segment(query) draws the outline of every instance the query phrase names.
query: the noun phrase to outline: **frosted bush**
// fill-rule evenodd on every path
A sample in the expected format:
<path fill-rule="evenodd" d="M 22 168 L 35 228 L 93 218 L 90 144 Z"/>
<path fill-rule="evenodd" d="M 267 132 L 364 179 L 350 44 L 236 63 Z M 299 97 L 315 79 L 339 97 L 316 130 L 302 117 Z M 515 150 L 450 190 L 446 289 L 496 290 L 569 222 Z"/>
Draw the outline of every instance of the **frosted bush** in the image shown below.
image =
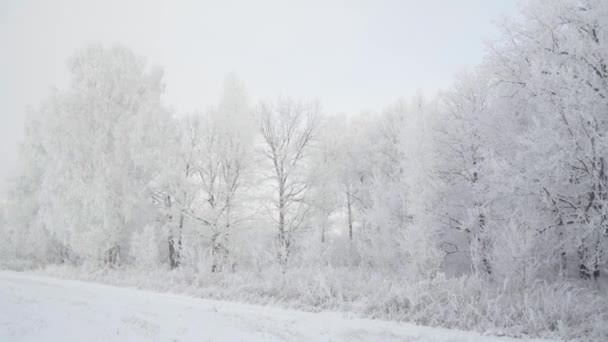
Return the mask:
<path fill-rule="evenodd" d="M 572 283 L 564 282 L 550 284 L 537 281 L 524 291 L 519 291 L 508 285 L 496 286 L 476 277 L 447 278 L 439 273 L 435 278 L 421 281 L 410 281 L 404 278 L 379 273 L 363 268 L 319 268 L 315 267 L 286 269 L 278 266 L 266 268 L 261 272 L 196 273 L 182 268 L 174 271 L 131 269 L 100 271 L 59 267 L 48 268 L 46 272 L 56 275 L 86 279 L 155 290 L 189 294 L 202 297 L 285 307 L 310 311 L 333 310 L 348 312 L 356 316 L 417 323 L 417 324 L 508 335 L 564 339 L 601 340 L 608 338 L 608 301 L 595 290 Z"/>
<path fill-rule="evenodd" d="M 150 225 L 145 225 L 141 231 L 134 232 L 131 238 L 130 249 L 130 254 L 135 260 L 135 264 L 139 267 L 145 269 L 150 269 L 159 266 L 159 238 L 154 226 Z"/>

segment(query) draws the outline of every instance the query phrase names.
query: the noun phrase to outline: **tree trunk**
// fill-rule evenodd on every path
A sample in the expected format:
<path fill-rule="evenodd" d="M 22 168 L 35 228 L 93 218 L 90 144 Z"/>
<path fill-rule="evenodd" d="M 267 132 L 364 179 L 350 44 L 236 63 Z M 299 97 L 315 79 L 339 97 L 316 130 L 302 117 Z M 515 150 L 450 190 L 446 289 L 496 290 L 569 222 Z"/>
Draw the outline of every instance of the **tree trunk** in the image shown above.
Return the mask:
<path fill-rule="evenodd" d="M 580 278 L 586 280 L 591 278 L 590 270 L 589 269 L 587 265 L 588 261 L 588 250 L 585 245 L 585 244 L 584 240 L 579 247 L 578 249 L 579 263 L 579 274 Z"/>
<path fill-rule="evenodd" d="M 169 246 L 169 253 L 170 265 L 171 269 L 178 268 L 181 264 L 182 237 L 182 232 L 184 220 L 183 214 L 180 214 L 179 224 L 177 228 L 176 237 L 171 231 L 168 238 Z"/>
<path fill-rule="evenodd" d="M 228 250 L 226 246 L 222 242 L 220 238 L 221 234 L 219 232 L 212 235 L 212 263 L 211 272 L 214 273 L 221 272 L 226 262 L 228 255 Z"/>
<path fill-rule="evenodd" d="M 287 263 L 289 255 L 289 249 L 290 245 L 289 238 L 285 229 L 285 202 L 284 185 L 282 182 L 279 187 L 279 207 L 278 240 L 279 248 L 278 255 L 279 261 L 283 266 Z"/>
<path fill-rule="evenodd" d="M 598 237 L 596 242 L 594 259 L 593 266 L 593 278 L 594 280 L 598 280 L 600 276 L 600 268 L 602 252 L 603 252 L 601 248 L 601 241 L 600 234 L 598 234 Z"/>
<path fill-rule="evenodd" d="M 482 212 L 479 216 L 479 223 L 478 242 L 480 243 L 482 263 L 485 271 L 490 277 L 492 274 L 492 267 L 491 262 L 489 258 L 491 241 L 488 238 L 485 233 L 486 223 L 485 215 Z"/>
<path fill-rule="evenodd" d="M 348 222 L 349 240 L 352 241 L 353 239 L 353 228 L 352 207 L 352 198 L 351 194 L 350 189 L 347 189 L 347 208 Z"/>
<path fill-rule="evenodd" d="M 211 241 L 212 247 L 212 263 L 211 272 L 214 273 L 218 272 L 220 267 L 219 265 L 218 256 L 219 252 L 219 248 L 217 240 L 218 239 L 218 235 L 216 232 L 212 237 Z"/>
<path fill-rule="evenodd" d="M 581 279 L 588 280 L 592 279 L 594 280 L 598 280 L 600 276 L 601 256 L 602 252 L 601 245 L 601 240 L 599 232 L 597 239 L 591 253 L 587 244 L 587 239 L 584 239 L 578 249 L 579 263 L 579 275 Z"/>
<path fill-rule="evenodd" d="M 106 264 L 107 265 L 111 267 L 115 267 L 119 265 L 120 261 L 120 256 L 121 252 L 120 247 L 121 246 L 115 245 L 106 252 L 105 262 Z"/>
<path fill-rule="evenodd" d="M 325 222 L 321 228 L 321 244 L 324 244 L 326 239 L 325 237 L 326 231 Z"/>

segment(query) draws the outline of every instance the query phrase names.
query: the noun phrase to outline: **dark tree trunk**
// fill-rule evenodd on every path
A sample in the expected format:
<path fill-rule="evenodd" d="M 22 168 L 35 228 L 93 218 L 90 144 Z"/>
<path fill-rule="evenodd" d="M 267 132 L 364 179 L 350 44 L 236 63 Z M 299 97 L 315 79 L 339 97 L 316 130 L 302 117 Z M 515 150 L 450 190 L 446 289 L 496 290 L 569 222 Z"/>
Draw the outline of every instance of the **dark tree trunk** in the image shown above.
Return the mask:
<path fill-rule="evenodd" d="M 591 278 L 590 270 L 589 269 L 587 265 L 588 254 L 587 249 L 584 245 L 584 241 L 579 247 L 578 249 L 579 263 L 579 275 L 581 279 L 585 279 L 586 280 Z"/>
<path fill-rule="evenodd" d="M 121 251 L 120 246 L 116 245 L 108 250 L 106 253 L 105 261 L 106 265 L 110 266 L 111 267 L 115 267 L 119 265 L 120 263 L 120 259 Z"/>
<path fill-rule="evenodd" d="M 181 263 L 182 238 L 182 230 L 184 221 L 184 217 L 180 213 L 179 223 L 175 235 L 172 233 L 169 234 L 168 242 L 169 246 L 169 258 L 171 270 L 180 267 Z"/>
<path fill-rule="evenodd" d="M 221 271 L 224 259 L 224 253 L 223 249 L 224 249 L 219 240 L 219 233 L 215 233 L 211 239 L 212 247 L 212 263 L 211 272 L 216 273 Z"/>
<path fill-rule="evenodd" d="M 491 241 L 485 235 L 486 223 L 486 219 L 483 213 L 478 216 L 479 222 L 479 230 L 477 239 L 478 241 L 481 255 L 481 259 L 484 269 L 485 273 L 491 276 L 493 271 L 491 262 L 490 257 Z"/>

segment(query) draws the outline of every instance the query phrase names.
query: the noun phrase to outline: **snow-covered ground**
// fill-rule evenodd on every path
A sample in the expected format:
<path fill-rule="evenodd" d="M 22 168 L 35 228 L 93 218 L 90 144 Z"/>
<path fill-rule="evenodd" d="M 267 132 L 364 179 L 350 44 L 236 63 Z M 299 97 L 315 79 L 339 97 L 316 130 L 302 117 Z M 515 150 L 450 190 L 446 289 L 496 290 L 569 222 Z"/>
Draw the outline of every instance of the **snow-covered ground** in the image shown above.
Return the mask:
<path fill-rule="evenodd" d="M 244 341 L 499 341 L 506 342 L 514 339 L 485 336 L 476 333 L 417 326 L 403 323 L 360 319 L 349 319 L 338 313 L 310 313 L 211 300 L 82 282 L 58 279 L 17 272 L 1 271 L 0 276 L 0 341 Z"/>

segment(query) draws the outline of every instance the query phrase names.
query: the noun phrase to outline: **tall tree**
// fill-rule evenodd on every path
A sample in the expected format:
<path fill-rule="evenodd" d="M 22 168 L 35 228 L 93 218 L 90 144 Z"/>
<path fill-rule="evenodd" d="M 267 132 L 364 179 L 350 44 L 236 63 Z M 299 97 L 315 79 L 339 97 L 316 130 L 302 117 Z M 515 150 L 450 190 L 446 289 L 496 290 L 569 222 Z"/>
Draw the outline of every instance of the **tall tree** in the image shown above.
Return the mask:
<path fill-rule="evenodd" d="M 83 258 L 111 265 L 118 265 L 133 225 L 147 219 L 141 215 L 147 204 L 147 188 L 155 173 L 153 166 L 158 155 L 155 149 L 162 137 L 162 129 L 168 118 L 168 113 L 159 99 L 163 91 L 162 72 L 157 69 L 146 71 L 144 60 L 123 47 L 103 48 L 99 46 L 91 46 L 79 52 L 70 59 L 71 85 L 65 93 L 57 93 L 44 109 L 42 124 L 46 132 L 40 145 L 44 150 L 47 157 L 39 190 L 39 201 L 46 203 L 46 210 L 39 210 L 36 218 L 46 223 L 48 230 L 66 242 L 70 250 Z"/>
<path fill-rule="evenodd" d="M 289 99 L 280 99 L 275 103 L 260 103 L 257 108 L 257 112 L 263 143 L 262 154 L 271 164 L 271 180 L 274 191 L 273 206 L 276 210 L 272 217 L 276 224 L 278 232 L 277 237 L 278 257 L 280 262 L 284 264 L 288 261 L 294 232 L 301 228 L 310 213 L 310 207 L 305 200 L 310 185 L 306 178 L 307 159 L 310 147 L 318 133 L 320 109 L 317 103 L 304 103 Z"/>
<path fill-rule="evenodd" d="M 245 88 L 235 75 L 231 74 L 226 78 L 221 99 L 217 108 L 210 111 L 205 117 L 201 132 L 198 161 L 195 169 L 201 185 L 202 195 L 205 200 L 199 210 L 209 226 L 212 262 L 211 271 L 215 272 L 220 271 L 225 264 L 229 262 L 231 245 L 231 235 L 236 227 L 245 219 L 246 215 L 243 211 L 241 200 L 243 193 L 247 186 L 245 178 L 250 166 L 250 158 L 254 135 L 251 129 L 254 125 L 253 118 Z"/>
<path fill-rule="evenodd" d="M 501 92 L 509 98 L 506 102 L 514 121 L 519 122 L 521 135 L 514 141 L 521 142 L 518 169 L 529 181 L 529 185 L 546 205 L 544 209 L 552 214 L 554 221 L 538 229 L 541 234 L 557 234 L 560 238 L 561 271 L 565 269 L 566 253 L 575 254 L 579 260 L 578 268 L 581 278 L 599 278 L 608 232 L 608 209 L 606 205 L 608 199 L 606 161 L 608 121 L 605 114 L 608 107 L 608 20 L 608 6 L 605 1 L 584 0 L 532 1 L 524 12 L 524 20 L 505 26 L 505 38 L 502 45 L 496 45 L 489 59 L 497 80 L 501 85 Z"/>

